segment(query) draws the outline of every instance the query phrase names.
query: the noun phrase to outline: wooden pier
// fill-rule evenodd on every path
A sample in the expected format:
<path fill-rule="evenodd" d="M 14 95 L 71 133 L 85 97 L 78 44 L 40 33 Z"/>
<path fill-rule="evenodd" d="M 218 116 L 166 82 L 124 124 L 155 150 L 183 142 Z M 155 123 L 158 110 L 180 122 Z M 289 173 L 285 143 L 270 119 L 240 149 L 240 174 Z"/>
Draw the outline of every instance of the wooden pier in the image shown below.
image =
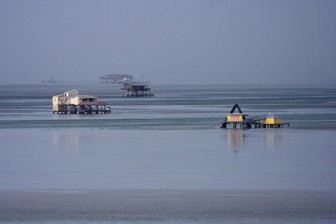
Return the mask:
<path fill-rule="evenodd" d="M 224 122 L 222 122 L 220 128 L 222 128 L 229 129 L 227 128 L 236 129 L 241 129 L 262 128 L 276 128 L 289 127 L 290 123 L 283 123 L 281 119 L 273 114 L 269 114 L 264 116 L 250 119 L 246 119 L 247 115 L 243 113 L 238 104 L 235 104 L 231 111 L 227 116 Z M 237 109 L 239 113 L 234 113 L 236 109 Z"/>

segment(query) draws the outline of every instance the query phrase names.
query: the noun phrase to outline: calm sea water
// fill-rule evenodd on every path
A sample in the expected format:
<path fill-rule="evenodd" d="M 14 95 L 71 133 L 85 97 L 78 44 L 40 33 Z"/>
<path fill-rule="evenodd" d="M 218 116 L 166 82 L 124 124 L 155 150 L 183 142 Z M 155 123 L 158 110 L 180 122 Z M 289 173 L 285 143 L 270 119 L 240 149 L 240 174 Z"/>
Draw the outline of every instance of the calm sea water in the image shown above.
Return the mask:
<path fill-rule="evenodd" d="M 207 223 L 336 223 L 336 144 L 334 140 L 336 131 L 336 88 L 332 86 L 204 86 L 190 86 L 176 85 L 152 86 L 156 98 L 122 98 L 119 85 L 0 85 L 0 223 L 123 223 L 179 223 L 184 224 Z M 102 100 L 107 100 L 112 109 L 112 114 L 66 115 L 52 113 L 52 97 L 74 88 L 78 88 L 81 94 L 98 96 Z M 237 102 L 245 113 L 255 116 L 271 113 L 277 114 L 286 122 L 292 123 L 290 128 L 276 129 L 228 130 L 219 129 L 220 122 Z"/>
<path fill-rule="evenodd" d="M 88 127 L 130 129 L 209 129 L 218 128 L 219 124 L 231 109 L 235 103 L 239 104 L 243 112 L 253 116 L 271 113 L 279 115 L 285 122 L 290 122 L 292 128 L 336 128 L 336 88 L 332 86 L 230 86 L 223 85 L 209 86 L 191 86 L 177 85 L 151 86 L 156 98 L 121 98 L 120 85 L 42 85 L 0 85 L 0 128 L 56 127 Z M 81 94 L 96 95 L 102 100 L 107 100 L 112 108 L 112 114 L 98 115 L 66 115 L 52 114 L 52 97 L 74 88 L 78 88 Z"/>

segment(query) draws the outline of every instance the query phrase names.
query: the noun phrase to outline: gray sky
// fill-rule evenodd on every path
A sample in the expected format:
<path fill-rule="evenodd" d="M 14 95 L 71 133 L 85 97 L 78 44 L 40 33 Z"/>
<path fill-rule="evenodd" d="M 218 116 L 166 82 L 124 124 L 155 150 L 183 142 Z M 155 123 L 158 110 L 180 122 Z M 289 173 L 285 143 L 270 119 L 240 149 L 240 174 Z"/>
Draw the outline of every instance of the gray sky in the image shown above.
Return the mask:
<path fill-rule="evenodd" d="M 148 80 L 156 84 L 173 83 L 191 83 L 195 84 L 206 83 L 228 84 L 251 83 L 270 84 L 275 83 L 336 84 L 336 0 L 256 0 L 236 1 L 222 0 L 75 0 L 0 0 L 0 84 L 15 83 L 37 83 L 52 78 L 61 80 L 96 80 L 104 73 L 124 73 L 131 74 L 140 79 L 142 75 Z"/>

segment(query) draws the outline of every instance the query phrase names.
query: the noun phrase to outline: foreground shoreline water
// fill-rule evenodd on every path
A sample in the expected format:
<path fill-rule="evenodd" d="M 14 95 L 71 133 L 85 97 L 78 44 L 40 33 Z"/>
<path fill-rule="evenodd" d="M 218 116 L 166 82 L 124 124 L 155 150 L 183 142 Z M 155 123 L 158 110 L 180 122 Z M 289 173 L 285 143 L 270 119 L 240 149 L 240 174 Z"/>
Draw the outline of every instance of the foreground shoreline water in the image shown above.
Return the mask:
<path fill-rule="evenodd" d="M 124 190 L 117 189 L 113 190 L 59 190 L 9 191 L 0 191 L 0 223 L 24 221 L 30 223 L 40 222 L 73 223 L 100 223 L 107 222 L 126 223 L 141 222 L 146 223 L 150 222 L 169 223 L 221 223 L 225 222 L 234 223 L 277 223 L 281 222 L 292 223 L 331 223 L 336 220 L 336 192 L 297 191 L 251 190 L 194 190 L 160 189 Z"/>

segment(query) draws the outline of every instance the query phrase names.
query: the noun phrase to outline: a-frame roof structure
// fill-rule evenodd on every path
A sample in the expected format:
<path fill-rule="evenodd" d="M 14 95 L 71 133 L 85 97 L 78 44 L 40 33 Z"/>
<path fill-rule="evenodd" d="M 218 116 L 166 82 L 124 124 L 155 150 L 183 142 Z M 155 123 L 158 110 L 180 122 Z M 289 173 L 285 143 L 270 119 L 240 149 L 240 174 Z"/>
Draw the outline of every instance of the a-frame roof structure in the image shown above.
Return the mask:
<path fill-rule="evenodd" d="M 232 109 L 231 108 L 230 114 L 234 113 L 237 108 L 239 110 L 237 111 L 241 114 L 243 114 L 243 113 L 238 104 L 235 104 Z"/>

